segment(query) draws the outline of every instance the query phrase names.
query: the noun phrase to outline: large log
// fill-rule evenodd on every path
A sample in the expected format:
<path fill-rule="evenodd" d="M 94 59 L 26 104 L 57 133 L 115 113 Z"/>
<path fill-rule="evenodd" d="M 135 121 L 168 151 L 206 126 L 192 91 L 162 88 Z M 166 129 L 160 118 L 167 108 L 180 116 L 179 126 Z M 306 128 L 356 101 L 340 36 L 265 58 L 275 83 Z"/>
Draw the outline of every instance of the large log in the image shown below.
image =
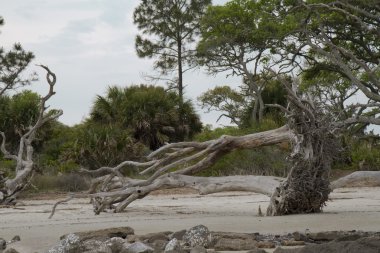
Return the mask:
<path fill-rule="evenodd" d="M 117 190 L 109 192 L 101 192 L 72 194 L 69 198 L 57 202 L 54 206 L 50 216 L 50 219 L 54 214 L 58 205 L 74 198 L 78 198 L 89 197 L 94 199 L 101 198 L 103 202 L 97 202 L 99 206 L 95 207 L 95 212 L 98 213 L 102 210 L 99 209 L 101 203 L 104 203 L 104 199 L 110 197 L 134 196 L 134 198 L 130 198 L 128 204 L 139 198 L 143 198 L 150 193 L 157 190 L 177 188 L 189 188 L 197 190 L 201 195 L 205 195 L 219 192 L 240 191 L 252 192 L 262 194 L 271 197 L 274 191 L 286 179 L 280 177 L 248 175 L 242 176 L 210 177 L 198 177 L 170 173 L 162 176 L 149 185 L 142 187 L 130 188 L 122 190 Z M 336 180 L 331 183 L 332 190 L 345 187 L 359 187 L 380 186 L 380 171 L 358 171 Z M 117 206 L 114 212 L 119 212 L 124 210 L 126 206 Z M 137 179 L 137 182 L 142 181 Z"/>

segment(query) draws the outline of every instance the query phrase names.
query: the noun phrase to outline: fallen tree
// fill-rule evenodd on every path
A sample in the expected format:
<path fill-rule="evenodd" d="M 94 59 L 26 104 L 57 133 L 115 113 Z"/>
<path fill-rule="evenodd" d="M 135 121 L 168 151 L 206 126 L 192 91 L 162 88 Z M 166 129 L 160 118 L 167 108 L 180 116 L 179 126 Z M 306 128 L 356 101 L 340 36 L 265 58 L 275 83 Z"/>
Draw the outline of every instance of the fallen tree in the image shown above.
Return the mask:
<path fill-rule="evenodd" d="M 47 107 L 46 102 L 55 94 L 54 89 L 56 82 L 56 75 L 47 67 L 43 65 L 38 65 L 47 71 L 47 75 L 46 78 L 49 85 L 49 91 L 45 96 L 41 98 L 39 106 L 39 113 L 37 119 L 34 124 L 28 127 L 25 133 L 20 136 L 19 146 L 17 154 L 13 154 L 8 151 L 6 147 L 6 137 L 4 132 L 0 132 L 2 140 L 0 148 L 4 158 L 7 159 L 14 160 L 16 164 L 14 172 L 14 177 L 11 178 L 5 177 L 5 173 L 0 173 L 0 205 L 7 205 L 14 204 L 18 195 L 29 185 L 36 168 L 33 160 L 34 158 L 34 153 L 33 142 L 36 138 L 36 134 L 41 127 L 49 121 L 56 119 L 63 114 L 61 110 L 51 110 L 47 112 Z"/>
<path fill-rule="evenodd" d="M 271 200 L 266 215 L 280 215 L 285 214 L 319 212 L 327 199 L 330 192 L 328 175 L 332 159 L 337 150 L 337 143 L 332 132 L 333 127 L 319 107 L 309 98 L 303 98 L 293 90 L 295 88 L 283 77 L 282 82 L 288 91 L 289 108 L 279 107 L 286 113 L 289 123 L 282 127 L 273 130 L 241 136 L 223 136 L 218 139 L 204 142 L 185 142 L 168 144 L 151 153 L 145 162 L 124 161 L 115 167 L 103 167 L 96 170 L 81 169 L 81 173 L 94 176 L 95 178 L 88 193 L 72 195 L 70 198 L 89 196 L 93 200 L 94 212 L 98 214 L 106 209 L 111 208 L 116 212 L 121 212 L 132 202 L 147 195 L 154 190 L 166 188 L 185 187 L 195 188 L 204 193 L 209 193 L 224 190 L 248 190 L 266 194 L 271 193 Z M 198 178 L 188 177 L 184 175 L 193 175 L 209 167 L 225 154 L 237 149 L 249 149 L 278 144 L 291 141 L 294 150 L 290 156 L 293 166 L 287 178 L 283 180 L 267 177 L 260 177 L 250 178 L 251 183 L 243 183 L 243 188 L 233 181 L 229 182 L 214 178 Z M 151 174 L 146 179 L 140 180 L 130 178 L 123 175 L 123 170 L 132 166 L 142 169 L 141 175 Z M 236 177 L 232 179 L 246 181 Z"/>
<path fill-rule="evenodd" d="M 373 176 L 370 172 L 360 172 L 334 182 L 330 188 L 329 180 L 330 164 L 339 147 L 334 132 L 340 124 L 328 122 L 328 116 L 322 113 L 312 101 L 300 98 L 284 80 L 284 84 L 287 88 L 290 105 L 286 108 L 280 108 L 286 113 L 289 120 L 289 124 L 273 130 L 241 136 L 223 136 L 218 139 L 202 142 L 185 142 L 168 144 L 151 153 L 145 162 L 125 161 L 114 167 L 104 167 L 94 170 L 81 169 L 80 173 L 94 177 L 89 192 L 83 193 L 71 194 L 67 199 L 57 202 L 53 209 L 50 217 L 52 217 L 58 205 L 73 198 L 91 197 L 95 215 L 110 208 L 115 212 L 122 212 L 135 200 L 143 198 L 153 191 L 162 189 L 186 187 L 198 190 L 200 194 L 207 194 L 225 191 L 246 191 L 260 193 L 270 197 L 270 204 L 267 210 L 267 215 L 279 215 L 295 213 L 303 213 L 320 212 L 328 198 L 328 195 L 332 189 L 349 185 L 353 182 L 361 182 Z M 209 167 L 225 154 L 237 149 L 250 149 L 279 144 L 285 142 L 291 142 L 294 150 L 289 157 L 294 165 L 286 178 L 263 176 L 198 177 L 191 176 Z M 125 176 L 125 171 L 132 167 L 140 168 L 140 175 L 150 175 L 145 179 L 135 179 Z M 373 172 L 378 178 L 380 177 L 380 172 Z"/>

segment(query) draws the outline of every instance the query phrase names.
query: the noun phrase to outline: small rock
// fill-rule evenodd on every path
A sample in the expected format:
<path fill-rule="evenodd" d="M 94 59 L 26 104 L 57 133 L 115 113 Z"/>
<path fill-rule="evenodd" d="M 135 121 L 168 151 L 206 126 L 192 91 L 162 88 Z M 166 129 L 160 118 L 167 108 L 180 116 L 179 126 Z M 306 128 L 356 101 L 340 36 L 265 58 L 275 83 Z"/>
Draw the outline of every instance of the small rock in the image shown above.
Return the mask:
<path fill-rule="evenodd" d="M 154 249 L 154 252 L 161 252 L 165 249 L 165 245 L 166 246 L 168 242 L 165 240 L 155 240 L 154 242 L 149 245 Z"/>
<path fill-rule="evenodd" d="M 203 225 L 199 225 L 190 229 L 184 234 L 183 239 L 190 247 L 201 246 L 206 247 L 208 246 L 211 239 L 210 233 L 207 227 Z"/>
<path fill-rule="evenodd" d="M 175 238 L 174 238 L 168 242 L 165 247 L 164 251 L 165 253 L 170 252 L 177 252 L 181 250 L 180 241 Z"/>
<path fill-rule="evenodd" d="M 3 253 L 20 253 L 18 251 L 12 248 L 8 249 Z"/>
<path fill-rule="evenodd" d="M 341 253 L 379 253 L 380 245 L 380 237 L 374 237 L 367 237 L 359 239 L 355 241 L 342 241 L 338 242 L 334 241 L 326 243 L 320 244 L 315 244 L 307 245 L 301 248 L 288 250 L 289 249 L 283 250 L 285 249 L 278 250 L 279 248 L 274 251 L 274 253 L 318 253 L 322 252 Z"/>
<path fill-rule="evenodd" d="M 86 232 L 81 232 L 75 233 L 80 239 L 80 241 L 83 241 L 91 239 L 100 239 L 102 240 L 111 238 L 115 237 L 119 237 L 125 239 L 129 235 L 135 234 L 133 228 L 127 227 L 120 227 L 118 228 L 114 228 L 104 229 Z"/>
<path fill-rule="evenodd" d="M 308 241 L 307 236 L 299 232 L 295 232 L 292 234 L 295 241 Z"/>
<path fill-rule="evenodd" d="M 226 238 L 222 238 L 218 240 L 214 247 L 216 249 L 214 250 L 225 251 L 238 251 L 249 250 L 255 248 L 257 243 L 255 240 L 249 239 L 234 239 Z"/>
<path fill-rule="evenodd" d="M 6 249 L 6 244 L 7 244 L 5 240 L 2 238 L 0 238 L 0 250 L 2 250 Z"/>
<path fill-rule="evenodd" d="M 175 232 L 170 235 L 169 236 L 170 239 L 173 239 L 174 238 L 178 240 L 182 240 L 183 237 L 186 232 L 186 230 L 183 230 Z"/>
<path fill-rule="evenodd" d="M 343 241 L 355 241 L 363 237 L 362 235 L 358 234 L 350 234 L 352 235 L 347 235 L 341 236 L 335 239 L 334 241 L 338 241 L 336 242 Z"/>
<path fill-rule="evenodd" d="M 136 242 L 134 243 L 129 245 L 125 250 L 121 251 L 121 253 L 149 253 L 154 252 L 153 248 L 152 248 L 141 242 Z"/>
<path fill-rule="evenodd" d="M 283 240 L 282 242 L 281 240 L 281 245 L 284 246 L 301 246 L 305 245 L 305 242 L 304 241 L 288 240 Z"/>
<path fill-rule="evenodd" d="M 128 235 L 127 238 L 127 242 L 129 243 L 133 243 L 139 241 L 139 237 L 138 236 L 133 234 L 134 235 Z"/>
<path fill-rule="evenodd" d="M 315 241 L 331 241 L 337 239 L 339 237 L 339 233 L 336 231 L 330 231 L 326 232 L 310 233 L 308 236 L 309 238 Z"/>
<path fill-rule="evenodd" d="M 207 250 L 202 246 L 198 246 L 200 245 L 193 247 L 190 251 L 190 253 L 207 253 Z"/>
<path fill-rule="evenodd" d="M 111 249 L 109 247 L 108 248 L 104 242 L 97 240 L 87 240 L 83 242 L 81 242 L 81 244 L 80 251 L 74 250 L 64 251 L 64 253 L 73 253 L 82 252 L 101 253 L 112 253 Z"/>
<path fill-rule="evenodd" d="M 48 250 L 48 253 L 57 253 L 76 252 L 82 252 L 84 251 L 80 242 L 80 239 L 78 235 L 74 234 L 67 234 L 64 239 L 59 242 L 59 244 Z"/>
<path fill-rule="evenodd" d="M 113 237 L 105 242 L 105 244 L 110 250 L 111 248 L 111 252 L 120 252 L 123 248 L 124 243 L 125 245 L 125 240 L 119 237 Z"/>
<path fill-rule="evenodd" d="M 139 237 L 140 240 L 146 242 L 151 243 L 157 240 L 162 240 L 169 241 L 169 236 L 167 234 L 163 233 L 150 233 Z"/>
<path fill-rule="evenodd" d="M 248 251 L 247 253 L 267 253 L 265 250 L 257 248 L 256 246 L 255 248 Z"/>
<path fill-rule="evenodd" d="M 299 253 L 301 249 L 301 248 L 286 249 L 279 247 L 277 248 L 272 252 L 275 253 Z"/>
<path fill-rule="evenodd" d="M 11 241 L 13 242 L 20 241 L 21 241 L 21 240 L 20 236 L 17 235 L 13 237 Z"/>
<path fill-rule="evenodd" d="M 275 248 L 276 246 L 274 242 L 268 241 L 260 241 L 256 243 L 256 247 L 261 248 Z"/>

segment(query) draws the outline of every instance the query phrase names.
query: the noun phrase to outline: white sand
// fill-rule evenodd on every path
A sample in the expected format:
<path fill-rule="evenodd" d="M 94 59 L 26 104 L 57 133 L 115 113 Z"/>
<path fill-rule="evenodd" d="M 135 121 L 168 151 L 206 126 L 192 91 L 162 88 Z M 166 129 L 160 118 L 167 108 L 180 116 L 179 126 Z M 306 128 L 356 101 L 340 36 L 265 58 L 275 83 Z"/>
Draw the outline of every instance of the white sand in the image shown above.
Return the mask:
<path fill-rule="evenodd" d="M 55 216 L 49 220 L 48 216 L 55 200 L 39 200 L 25 201 L 26 206 L 18 207 L 24 209 L 0 208 L 0 237 L 9 240 L 15 235 L 21 236 L 21 241 L 11 246 L 23 253 L 45 252 L 49 248 L 57 243 L 60 236 L 68 233 L 114 227 L 129 226 L 135 229 L 135 234 L 164 231 L 176 231 L 200 224 L 206 225 L 211 231 L 252 232 L 281 234 L 289 232 L 310 230 L 312 232 L 336 230 L 351 230 L 380 231 L 380 187 L 375 188 L 347 188 L 339 189 L 332 193 L 323 213 L 308 215 L 295 215 L 279 217 L 258 217 L 257 212 L 259 204 L 264 212 L 268 202 L 268 197 L 261 195 L 242 192 L 235 192 L 221 193 L 204 196 L 191 194 L 187 195 L 149 196 L 132 204 L 126 213 L 105 213 L 95 216 L 87 199 L 81 199 L 59 206 Z"/>

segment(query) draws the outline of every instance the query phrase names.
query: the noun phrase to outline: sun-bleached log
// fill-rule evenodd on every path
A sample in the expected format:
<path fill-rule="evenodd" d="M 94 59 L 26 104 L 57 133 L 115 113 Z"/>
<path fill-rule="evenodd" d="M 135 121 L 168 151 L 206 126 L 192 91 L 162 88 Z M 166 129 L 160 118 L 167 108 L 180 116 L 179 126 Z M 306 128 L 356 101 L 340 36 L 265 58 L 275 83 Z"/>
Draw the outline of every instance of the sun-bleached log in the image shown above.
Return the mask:
<path fill-rule="evenodd" d="M 334 189 L 348 187 L 369 187 L 380 186 L 380 171 L 357 171 L 350 174 L 332 182 L 331 184 L 331 188 Z"/>
<path fill-rule="evenodd" d="M 258 176 L 252 175 L 236 176 L 214 177 L 201 177 L 182 175 L 180 174 L 168 173 L 155 180 L 152 184 L 143 187 L 127 188 L 123 190 L 117 190 L 109 192 L 95 192 L 72 194 L 67 198 L 56 203 L 53 208 L 49 218 L 53 216 L 58 205 L 66 202 L 74 198 L 102 198 L 104 200 L 110 197 L 121 197 L 126 195 L 129 197 L 124 199 L 123 205 L 116 206 L 115 211 L 118 212 L 123 211 L 127 205 L 137 199 L 142 198 L 155 191 L 164 189 L 183 188 L 190 188 L 198 191 L 199 194 L 204 195 L 221 192 L 242 191 L 257 193 L 271 197 L 273 192 L 281 183 L 285 181 L 285 178 L 269 176 Z M 357 171 L 336 180 L 331 183 L 332 190 L 345 187 L 357 187 L 380 186 L 380 171 Z M 97 214 L 101 211 L 100 207 L 106 207 L 99 205 L 101 202 L 96 202 L 94 207 Z M 136 183 L 142 181 L 136 179 Z"/>

